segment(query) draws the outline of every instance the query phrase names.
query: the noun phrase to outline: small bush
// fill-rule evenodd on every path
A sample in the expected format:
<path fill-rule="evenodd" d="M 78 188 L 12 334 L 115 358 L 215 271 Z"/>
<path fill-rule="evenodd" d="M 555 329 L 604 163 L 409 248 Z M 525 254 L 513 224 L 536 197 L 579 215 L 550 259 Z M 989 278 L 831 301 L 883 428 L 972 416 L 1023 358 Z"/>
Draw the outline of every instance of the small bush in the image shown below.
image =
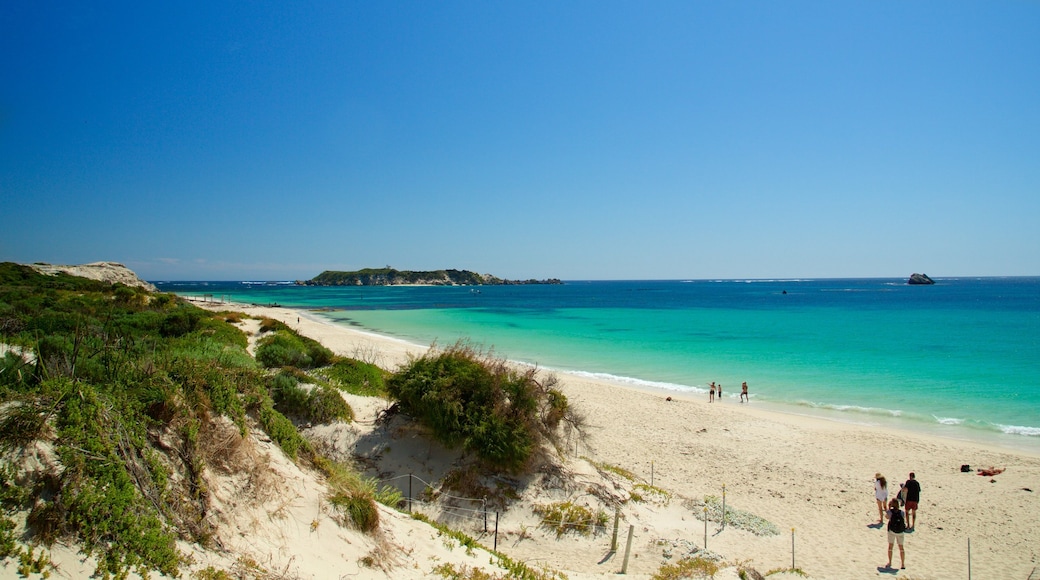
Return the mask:
<path fill-rule="evenodd" d="M 550 397 L 546 387 L 536 380 L 534 368 L 522 373 L 502 360 L 477 351 L 461 342 L 442 352 L 417 359 L 392 376 L 387 383 L 388 393 L 400 402 L 402 410 L 431 429 L 435 437 L 450 446 L 461 445 L 465 450 L 473 452 L 490 466 L 518 472 L 529 460 L 538 442 L 551 436 L 553 429 L 543 421 L 540 411 Z M 565 405 L 565 398 L 553 397 L 557 405 Z"/>
<path fill-rule="evenodd" d="M 307 407 L 307 417 L 312 423 L 325 424 L 338 420 L 350 423 L 354 418 L 353 410 L 336 389 L 322 385 L 312 389 L 308 398 Z"/>
<path fill-rule="evenodd" d="M 270 379 L 270 391 L 276 409 L 283 414 L 301 417 L 307 413 L 308 393 L 304 389 L 300 388 L 295 378 L 285 373 L 279 373 Z"/>
<path fill-rule="evenodd" d="M 160 324 L 159 332 L 162 337 L 175 337 L 182 336 L 196 330 L 198 326 L 201 316 L 197 310 L 193 308 L 184 307 L 167 314 Z"/>
<path fill-rule="evenodd" d="M 362 396 L 382 396 L 386 394 L 385 371 L 375 365 L 350 358 L 339 358 L 331 366 L 324 370 L 323 375 L 336 387 L 350 393 Z"/>

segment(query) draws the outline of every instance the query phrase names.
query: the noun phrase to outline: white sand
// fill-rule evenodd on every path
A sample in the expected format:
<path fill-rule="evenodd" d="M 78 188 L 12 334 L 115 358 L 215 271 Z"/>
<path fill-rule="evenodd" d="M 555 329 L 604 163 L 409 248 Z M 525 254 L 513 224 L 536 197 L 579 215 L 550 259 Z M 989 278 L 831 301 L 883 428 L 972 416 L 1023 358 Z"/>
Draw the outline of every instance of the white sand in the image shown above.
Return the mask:
<path fill-rule="evenodd" d="M 646 578 L 665 561 L 660 540 L 681 540 L 703 544 L 704 524 L 682 500 L 725 495 L 727 506 L 763 517 L 781 530 L 779 535 L 759 537 L 737 529 L 708 524 L 708 548 L 731 562 L 748 561 L 761 572 L 791 566 L 793 527 L 795 565 L 814 579 L 872 578 L 897 572 L 879 569 L 886 563 L 886 531 L 876 526 L 877 510 L 873 495 L 873 474 L 883 472 L 894 492 L 913 470 L 923 489 L 916 530 L 906 535 L 907 568 L 897 576 L 917 579 L 968 578 L 968 543 L 970 538 L 972 578 L 1027 578 L 1040 563 L 1040 457 L 1029 453 L 886 428 L 862 426 L 769 411 L 728 398 L 721 402 L 644 391 L 585 377 L 561 374 L 561 386 L 573 405 L 587 415 L 592 431 L 587 444 L 577 448 L 577 456 L 626 469 L 674 495 L 670 502 L 629 502 L 624 508 L 620 549 L 623 553 L 628 523 L 634 526 L 633 554 L 629 564 L 629 577 Z M 521 504 L 502 516 L 498 548 L 513 558 L 565 571 L 571 579 L 616 574 L 621 568 L 621 553 L 609 556 L 610 534 L 587 539 L 568 535 L 559 540 L 536 527 L 536 521 Z M 328 323 L 315 314 L 283 308 L 209 304 L 210 309 L 240 310 L 252 316 L 278 319 L 341 354 L 364 359 L 392 370 L 426 348 Z M 298 540 L 284 538 L 279 553 L 299 555 L 292 562 L 323 557 L 315 553 L 314 538 L 345 535 L 322 519 L 313 535 L 307 519 L 324 517 L 313 506 L 293 524 L 302 529 Z M 405 454 L 407 445 L 417 445 L 429 460 L 426 481 L 443 474 L 452 456 L 407 430 L 387 434 L 396 454 Z M 345 446 L 362 439 L 372 446 L 370 421 L 382 401 L 350 399 L 360 420 L 339 436 Z M 388 577 L 422 576 L 425 564 L 462 551 L 450 550 L 427 545 L 405 559 Z M 410 525 L 387 528 L 398 546 L 415 540 L 400 535 L 429 535 Z M 959 471 L 961 466 L 1006 468 L 1002 474 L 989 478 Z M 342 562 L 350 548 L 336 542 L 319 550 L 339 550 L 328 558 Z M 588 470 L 570 449 L 567 466 L 578 475 Z M 557 495 L 579 501 L 586 493 L 561 489 Z M 302 577 L 338 577 L 314 572 L 308 567 L 299 571 Z M 368 578 L 371 570 L 354 568 L 348 572 Z M 371 542 L 351 537 L 345 540 L 351 545 Z M 736 577 L 732 568 L 717 578 Z M 485 535 L 480 541 L 490 547 L 493 538 Z M 898 567 L 898 549 L 892 561 Z"/>

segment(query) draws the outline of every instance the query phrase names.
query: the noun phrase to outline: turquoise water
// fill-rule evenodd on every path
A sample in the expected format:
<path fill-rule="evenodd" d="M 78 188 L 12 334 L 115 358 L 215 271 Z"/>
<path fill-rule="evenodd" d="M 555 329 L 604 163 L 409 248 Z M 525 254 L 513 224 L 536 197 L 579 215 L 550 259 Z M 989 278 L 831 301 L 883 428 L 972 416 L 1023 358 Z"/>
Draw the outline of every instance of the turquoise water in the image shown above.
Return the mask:
<path fill-rule="evenodd" d="M 585 373 L 648 388 L 705 393 L 711 380 L 722 384 L 728 397 L 736 398 L 742 381 L 748 381 L 752 400 L 790 411 L 829 415 L 850 421 L 928 429 L 941 434 L 974 438 L 996 437 L 1040 449 L 1040 278 L 939 279 L 934 286 L 907 286 L 904 280 L 645 281 L 569 282 L 561 286 L 328 288 L 236 283 L 159 283 L 162 289 L 183 294 L 210 294 L 236 301 L 335 310 L 321 314 L 334 321 L 421 344 L 450 344 L 461 338 L 495 350 L 499 355 L 553 369 Z"/>

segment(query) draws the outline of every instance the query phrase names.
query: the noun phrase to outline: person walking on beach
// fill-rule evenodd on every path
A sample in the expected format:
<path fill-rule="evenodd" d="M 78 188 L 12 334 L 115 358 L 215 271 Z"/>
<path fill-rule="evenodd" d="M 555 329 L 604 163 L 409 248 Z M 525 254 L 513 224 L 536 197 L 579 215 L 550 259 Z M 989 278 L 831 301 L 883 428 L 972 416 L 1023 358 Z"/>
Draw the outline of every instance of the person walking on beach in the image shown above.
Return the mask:
<path fill-rule="evenodd" d="M 903 486 L 907 491 L 905 501 L 908 529 L 913 532 L 916 522 L 916 513 L 920 497 L 921 488 L 919 482 L 916 480 L 914 472 L 909 472 L 909 478 Z"/>
<path fill-rule="evenodd" d="M 879 525 L 884 523 L 885 512 L 888 496 L 887 481 L 884 476 L 879 473 L 876 473 L 874 487 L 876 500 L 879 511 Z"/>
<path fill-rule="evenodd" d="M 716 389 L 715 383 L 714 380 L 711 384 L 709 394 L 709 402 L 713 402 L 714 400 Z"/>
<path fill-rule="evenodd" d="M 889 509 L 887 513 L 889 521 L 887 530 L 888 542 L 888 562 L 885 567 L 889 569 L 892 567 L 892 556 L 893 544 L 898 544 L 900 556 L 901 569 L 905 569 L 904 532 L 906 529 L 906 521 L 903 511 L 900 509 L 898 500 L 893 498 L 889 504 Z"/>
<path fill-rule="evenodd" d="M 746 381 L 742 383 L 742 389 L 740 397 L 742 402 L 749 402 L 748 393 L 748 387 Z"/>

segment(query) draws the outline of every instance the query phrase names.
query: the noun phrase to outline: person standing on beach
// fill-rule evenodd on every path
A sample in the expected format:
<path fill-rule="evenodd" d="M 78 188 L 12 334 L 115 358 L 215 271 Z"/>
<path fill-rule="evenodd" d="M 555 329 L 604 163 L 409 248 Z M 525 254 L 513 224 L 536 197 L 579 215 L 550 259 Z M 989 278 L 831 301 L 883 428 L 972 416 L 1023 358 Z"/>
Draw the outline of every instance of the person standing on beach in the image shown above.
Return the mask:
<path fill-rule="evenodd" d="M 909 472 L 909 478 L 903 486 L 907 490 L 905 503 L 906 507 L 908 530 L 913 531 L 916 523 L 916 513 L 920 497 L 921 488 L 919 482 L 916 480 L 914 472 Z"/>
<path fill-rule="evenodd" d="M 714 400 L 716 389 L 715 383 L 714 380 L 711 384 L 709 394 L 709 402 L 713 402 Z"/>
<path fill-rule="evenodd" d="M 722 394 L 722 385 L 720 384 L 718 385 L 717 386 L 717 395 L 721 402 Z"/>
<path fill-rule="evenodd" d="M 876 473 L 874 487 L 876 500 L 879 511 L 879 524 L 883 524 L 885 515 L 886 505 L 888 497 L 887 482 L 884 476 L 879 473 Z"/>
<path fill-rule="evenodd" d="M 904 532 L 907 528 L 904 513 L 900 508 L 898 500 L 893 498 L 889 504 L 889 509 L 887 513 L 889 521 L 887 530 L 888 542 L 888 561 L 886 568 L 890 569 L 892 566 L 892 553 L 893 545 L 898 543 L 901 563 L 900 569 L 905 569 Z"/>
<path fill-rule="evenodd" d="M 741 397 L 741 402 L 749 402 L 748 393 L 748 387 L 746 381 L 742 383 L 742 389 L 740 397 Z"/>

